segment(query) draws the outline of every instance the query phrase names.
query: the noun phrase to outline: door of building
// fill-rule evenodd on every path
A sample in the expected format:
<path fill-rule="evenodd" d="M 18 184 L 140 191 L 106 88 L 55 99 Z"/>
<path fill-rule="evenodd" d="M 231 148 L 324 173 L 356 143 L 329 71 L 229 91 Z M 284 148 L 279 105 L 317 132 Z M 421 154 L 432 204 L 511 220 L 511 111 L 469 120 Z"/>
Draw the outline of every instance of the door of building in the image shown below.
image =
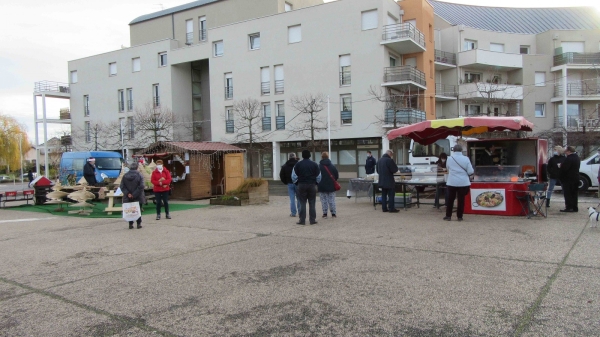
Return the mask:
<path fill-rule="evenodd" d="M 224 158 L 225 166 L 224 164 L 225 172 L 225 192 L 231 191 L 236 189 L 243 183 L 244 177 L 244 160 L 243 153 L 232 153 L 230 154 L 225 154 Z"/>

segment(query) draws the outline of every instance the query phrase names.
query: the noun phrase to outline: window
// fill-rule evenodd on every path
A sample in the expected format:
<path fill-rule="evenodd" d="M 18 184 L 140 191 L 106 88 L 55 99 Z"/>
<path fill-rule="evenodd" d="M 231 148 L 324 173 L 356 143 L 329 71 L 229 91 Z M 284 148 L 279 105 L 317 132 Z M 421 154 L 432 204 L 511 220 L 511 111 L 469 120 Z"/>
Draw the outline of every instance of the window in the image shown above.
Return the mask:
<path fill-rule="evenodd" d="M 535 106 L 535 117 L 545 117 L 545 103 L 536 103 Z"/>
<path fill-rule="evenodd" d="M 200 41 L 206 41 L 207 37 L 207 33 L 206 18 L 207 17 L 203 16 L 199 18 L 199 25 L 198 23 L 199 29 L 199 37 Z"/>
<path fill-rule="evenodd" d="M 356 154 L 356 150 L 340 150 L 339 153 L 339 165 L 356 165 L 356 159 L 357 155 Z"/>
<path fill-rule="evenodd" d="M 260 33 L 257 33 L 249 35 L 249 44 L 250 50 L 256 50 L 260 49 Z"/>
<path fill-rule="evenodd" d="M 128 138 L 131 139 L 129 140 L 134 139 L 135 134 L 135 130 L 134 117 L 128 117 L 127 119 L 128 133 Z"/>
<path fill-rule="evenodd" d="M 271 107 L 270 103 L 263 103 L 262 106 L 262 130 L 265 131 L 270 131 L 271 129 Z"/>
<path fill-rule="evenodd" d="M 490 43 L 490 51 L 499 52 L 504 52 L 504 44 L 492 43 Z"/>
<path fill-rule="evenodd" d="M 133 92 L 132 88 L 127 88 L 129 89 L 126 89 L 127 108 L 127 111 L 133 111 Z"/>
<path fill-rule="evenodd" d="M 292 11 L 293 7 L 292 4 L 288 3 L 289 2 L 285 2 L 284 8 L 285 12 L 287 12 Z"/>
<path fill-rule="evenodd" d="M 118 111 L 120 112 L 124 112 L 125 108 L 124 90 L 118 90 Z"/>
<path fill-rule="evenodd" d="M 139 57 L 132 59 L 132 72 L 139 72 L 141 69 L 141 62 Z"/>
<path fill-rule="evenodd" d="M 396 66 L 397 58 L 390 56 L 389 61 L 389 65 L 390 67 L 394 67 Z"/>
<path fill-rule="evenodd" d="M 225 99 L 233 99 L 233 84 L 232 73 L 226 73 L 225 76 Z"/>
<path fill-rule="evenodd" d="M 276 107 L 276 129 L 279 130 L 284 130 L 285 128 L 285 113 L 284 102 L 280 101 L 282 102 L 277 102 L 275 103 Z"/>
<path fill-rule="evenodd" d="M 117 74 L 117 66 L 116 62 L 111 62 L 113 63 L 109 63 L 109 76 L 116 76 Z"/>
<path fill-rule="evenodd" d="M 225 108 L 226 120 L 226 133 L 233 133 L 234 131 L 234 114 L 233 107 L 230 106 Z"/>
<path fill-rule="evenodd" d="M 481 78 L 482 74 L 480 73 L 474 73 L 466 72 L 464 75 L 464 82 L 467 83 L 474 83 L 481 82 Z"/>
<path fill-rule="evenodd" d="M 349 54 L 347 55 L 343 55 L 339 56 L 340 72 L 340 86 L 347 86 L 351 84 L 351 59 Z"/>
<path fill-rule="evenodd" d="M 262 67 L 261 70 L 261 95 L 269 95 L 270 93 L 270 71 L 269 67 Z"/>
<path fill-rule="evenodd" d="M 159 56 L 159 67 L 165 67 L 167 64 L 167 54 L 166 52 L 162 52 L 158 54 Z"/>
<path fill-rule="evenodd" d="M 567 103 L 567 127 L 575 127 L 579 126 L 578 120 L 579 120 L 581 109 L 581 105 L 577 103 Z M 557 108 L 556 114 L 558 121 L 558 125 L 564 126 L 564 113 L 562 104 L 556 104 L 556 110 Z"/>
<path fill-rule="evenodd" d="M 375 9 L 376 10 L 365 11 L 361 13 L 362 31 L 366 30 L 375 29 L 377 28 L 378 24 L 377 10 Z"/>
<path fill-rule="evenodd" d="M 529 54 L 530 52 L 530 46 L 526 45 L 521 45 L 520 48 L 520 54 Z"/>
<path fill-rule="evenodd" d="M 280 94 L 284 93 L 284 70 L 283 65 L 275 65 L 274 69 L 275 75 L 275 94 Z"/>
<path fill-rule="evenodd" d="M 214 57 L 219 57 L 223 55 L 223 41 L 217 41 L 213 43 L 213 53 Z"/>
<path fill-rule="evenodd" d="M 84 116 L 88 116 L 90 115 L 89 104 L 89 95 L 85 95 L 83 96 L 84 112 Z"/>
<path fill-rule="evenodd" d="M 342 95 L 341 98 L 341 119 L 342 125 L 347 125 L 352 124 L 352 102 L 351 95 Z"/>
<path fill-rule="evenodd" d="M 535 86 L 546 86 L 546 73 L 544 72 L 535 72 Z"/>
<path fill-rule="evenodd" d="M 466 51 L 470 50 L 477 49 L 477 41 L 473 40 L 469 40 L 465 39 L 464 44 L 464 49 L 462 49 Z"/>
<path fill-rule="evenodd" d="M 77 71 L 71 71 L 70 73 L 71 83 L 77 83 L 78 81 Z"/>
<path fill-rule="evenodd" d="M 477 105 L 465 105 L 465 116 L 474 116 L 481 115 L 481 106 Z"/>
<path fill-rule="evenodd" d="M 193 43 L 193 20 L 189 19 L 191 20 L 186 20 L 186 44 L 189 45 Z"/>
<path fill-rule="evenodd" d="M 159 107 L 160 105 L 160 97 L 159 84 L 153 84 L 152 91 L 153 89 L 153 103 L 154 107 Z"/>
<path fill-rule="evenodd" d="M 289 26 L 288 29 L 288 43 L 296 43 L 301 42 L 302 38 L 301 33 L 301 25 L 296 25 L 294 26 Z"/>
<path fill-rule="evenodd" d="M 85 133 L 85 140 L 87 143 L 91 142 L 91 122 L 87 121 L 84 125 Z"/>

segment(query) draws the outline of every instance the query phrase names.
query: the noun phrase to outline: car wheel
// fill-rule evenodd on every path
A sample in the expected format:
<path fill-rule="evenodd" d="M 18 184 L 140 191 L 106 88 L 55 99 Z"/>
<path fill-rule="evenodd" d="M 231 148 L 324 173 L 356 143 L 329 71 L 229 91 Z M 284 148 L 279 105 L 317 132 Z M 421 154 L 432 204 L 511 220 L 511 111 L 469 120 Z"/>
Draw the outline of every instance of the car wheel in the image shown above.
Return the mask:
<path fill-rule="evenodd" d="M 589 189 L 590 184 L 587 178 L 588 177 L 582 176 L 584 175 L 579 175 L 579 183 L 578 187 L 579 191 L 585 191 Z"/>

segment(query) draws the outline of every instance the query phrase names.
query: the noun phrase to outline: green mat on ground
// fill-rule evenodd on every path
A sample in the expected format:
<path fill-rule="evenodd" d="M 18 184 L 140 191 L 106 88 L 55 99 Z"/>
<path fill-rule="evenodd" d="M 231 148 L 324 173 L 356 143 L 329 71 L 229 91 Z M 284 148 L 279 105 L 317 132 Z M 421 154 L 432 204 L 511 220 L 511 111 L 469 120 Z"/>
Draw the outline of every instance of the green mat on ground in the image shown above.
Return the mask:
<path fill-rule="evenodd" d="M 13 210 L 44 213 L 60 216 L 84 217 L 93 218 L 122 218 L 122 212 L 115 212 L 111 215 L 108 215 L 104 210 L 108 205 L 100 202 L 94 204 L 94 207 L 85 209 L 87 210 L 91 209 L 92 213 L 88 215 L 74 214 L 68 214 L 68 211 L 77 210 L 81 208 L 67 207 L 67 205 L 63 205 L 63 211 L 57 211 L 59 205 L 23 205 L 7 208 L 8 209 Z M 209 207 L 210 205 L 178 204 L 169 202 L 169 213 L 186 210 Z M 156 215 L 156 207 L 152 202 L 147 205 L 144 205 L 142 215 Z M 164 206 L 162 212 L 164 216 Z"/>

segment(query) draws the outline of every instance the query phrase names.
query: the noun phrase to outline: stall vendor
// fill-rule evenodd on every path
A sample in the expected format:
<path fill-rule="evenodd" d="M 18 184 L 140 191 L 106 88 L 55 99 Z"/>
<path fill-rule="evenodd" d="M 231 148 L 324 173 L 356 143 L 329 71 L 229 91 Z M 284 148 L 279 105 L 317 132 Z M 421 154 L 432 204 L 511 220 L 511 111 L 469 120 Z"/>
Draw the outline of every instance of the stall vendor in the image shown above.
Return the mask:
<path fill-rule="evenodd" d="M 500 159 L 497 153 L 496 154 L 496 149 L 494 145 L 487 145 L 485 148 L 484 152 L 480 160 L 480 165 L 482 166 L 486 166 L 499 165 L 500 163 Z"/>

